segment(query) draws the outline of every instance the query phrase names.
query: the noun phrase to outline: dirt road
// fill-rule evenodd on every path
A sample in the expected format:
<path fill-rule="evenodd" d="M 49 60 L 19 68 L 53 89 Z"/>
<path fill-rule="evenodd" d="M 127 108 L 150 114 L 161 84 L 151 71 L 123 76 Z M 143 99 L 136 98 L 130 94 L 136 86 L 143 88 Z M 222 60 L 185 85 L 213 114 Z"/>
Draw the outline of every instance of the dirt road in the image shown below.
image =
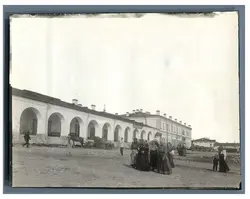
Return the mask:
<path fill-rule="evenodd" d="M 18 145 L 13 148 L 13 186 L 18 187 L 191 187 L 195 188 L 202 187 L 238 187 L 240 180 L 241 182 L 240 168 L 236 166 L 230 165 L 230 173 L 225 174 L 211 171 L 212 164 L 208 163 L 186 161 L 184 160 L 175 160 L 176 167 L 173 170 L 173 175 L 164 175 L 153 172 L 141 172 L 129 167 L 129 150 L 125 150 L 124 157 L 120 156 L 119 151 L 109 151 L 94 149 L 83 149 L 77 148 L 73 149 L 65 148 L 32 147 L 28 149 Z"/>

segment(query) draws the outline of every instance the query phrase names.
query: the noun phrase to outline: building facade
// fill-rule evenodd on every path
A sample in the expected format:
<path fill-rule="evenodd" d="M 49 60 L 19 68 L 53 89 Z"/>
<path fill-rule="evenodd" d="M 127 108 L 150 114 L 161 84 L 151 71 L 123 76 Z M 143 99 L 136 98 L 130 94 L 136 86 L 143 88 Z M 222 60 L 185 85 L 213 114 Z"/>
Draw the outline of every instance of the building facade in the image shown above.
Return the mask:
<path fill-rule="evenodd" d="M 233 152 L 231 151 L 240 152 L 240 143 L 222 143 L 216 142 L 214 145 L 214 150 L 218 151 L 219 146 L 221 146 L 228 151 Z"/>
<path fill-rule="evenodd" d="M 121 115 L 122 117 L 137 121 L 142 123 L 156 128 L 163 134 L 164 134 L 168 142 L 170 142 L 175 146 L 177 146 L 179 142 L 185 143 L 188 148 L 192 147 L 191 146 L 191 144 L 192 130 L 191 125 L 187 125 L 186 123 L 182 123 L 182 121 L 178 121 L 177 119 L 173 119 L 171 115 L 168 118 L 166 114 L 161 115 L 159 110 L 156 111 L 156 114 L 152 114 L 148 112 L 143 112 L 143 110 L 141 109 L 136 109 L 138 110 L 133 110 L 133 113 L 131 113 L 127 112 L 126 115 Z"/>
<path fill-rule="evenodd" d="M 59 99 L 37 93 L 31 91 L 12 88 L 12 122 L 12 137 L 13 143 L 23 142 L 23 133 L 28 130 L 31 132 L 31 143 L 46 144 L 52 144 L 67 145 L 68 143 L 67 137 L 69 133 L 82 137 L 86 139 L 90 139 L 95 136 L 111 141 L 118 145 L 121 138 L 124 138 L 124 143 L 131 143 L 134 137 L 150 141 L 150 140 L 162 138 L 176 145 L 179 140 L 184 140 L 188 143 L 191 136 L 191 128 L 187 126 L 179 124 L 177 122 L 160 116 L 156 117 L 151 116 L 147 118 L 147 122 L 144 121 L 142 117 L 126 117 L 115 114 L 107 113 L 105 110 L 101 111 L 97 111 L 95 105 L 92 105 L 90 109 L 79 104 L 77 100 L 73 98 L 72 103 L 63 102 Z M 176 130 L 179 126 L 180 130 Z"/>
<path fill-rule="evenodd" d="M 120 138 L 124 138 L 124 143 L 132 143 L 133 137 L 140 138 L 147 140 L 151 140 L 155 138 L 165 137 L 164 136 L 159 129 L 128 119 L 127 119 L 115 114 L 111 114 L 104 111 L 96 111 L 94 105 L 92 105 L 92 109 L 85 107 L 78 103 L 76 99 L 72 100 L 72 103 L 63 102 L 60 99 L 54 98 L 27 90 L 21 90 L 12 88 L 12 125 L 12 137 L 13 143 L 23 142 L 23 133 L 28 130 L 31 132 L 31 143 L 48 144 L 54 144 L 67 145 L 67 137 L 70 132 L 86 139 L 96 136 L 118 143 Z"/>
<path fill-rule="evenodd" d="M 212 140 L 208 138 L 202 138 L 194 140 L 192 142 L 194 146 L 208 147 L 213 148 L 216 142 L 216 140 Z"/>

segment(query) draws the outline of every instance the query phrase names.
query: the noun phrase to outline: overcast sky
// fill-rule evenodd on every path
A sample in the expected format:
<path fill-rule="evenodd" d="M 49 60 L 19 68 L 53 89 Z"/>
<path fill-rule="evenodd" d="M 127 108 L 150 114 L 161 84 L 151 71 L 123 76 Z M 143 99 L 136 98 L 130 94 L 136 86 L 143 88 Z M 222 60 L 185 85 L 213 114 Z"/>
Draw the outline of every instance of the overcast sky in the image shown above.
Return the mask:
<path fill-rule="evenodd" d="M 239 142 L 238 45 L 238 21 L 236 13 L 218 14 L 214 17 L 183 17 L 164 15 L 148 14 L 141 18 L 131 18 L 97 17 L 89 18 L 83 17 L 45 18 L 12 18 L 11 27 L 12 62 L 12 86 L 17 88 L 30 90 L 53 96 L 69 102 L 76 97 L 83 106 L 97 105 L 97 110 L 102 110 L 105 103 L 107 112 L 123 114 L 134 109 L 141 109 L 155 113 L 157 109 L 186 123 L 192 125 L 192 138 L 208 137 L 223 142 Z"/>

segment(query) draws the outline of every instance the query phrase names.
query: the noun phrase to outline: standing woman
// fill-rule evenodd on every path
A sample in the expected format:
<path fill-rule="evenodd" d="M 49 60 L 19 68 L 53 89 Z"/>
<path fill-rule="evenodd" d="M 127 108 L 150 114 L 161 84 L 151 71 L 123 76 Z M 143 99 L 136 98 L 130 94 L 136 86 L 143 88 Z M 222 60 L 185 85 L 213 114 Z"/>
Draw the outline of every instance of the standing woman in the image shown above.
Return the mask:
<path fill-rule="evenodd" d="M 168 151 L 167 152 L 167 147 L 164 142 L 163 139 L 161 139 L 160 144 L 159 148 L 158 146 L 157 159 L 157 171 L 158 173 L 163 172 L 161 173 L 165 174 L 165 171 L 169 176 L 172 172 L 172 167 L 171 167 L 167 153 Z"/>
<path fill-rule="evenodd" d="M 139 146 L 137 159 L 136 164 L 136 169 L 140 170 L 141 171 L 149 171 L 148 153 L 149 151 L 147 145 L 147 143 L 145 141 L 141 140 L 139 142 Z"/>
<path fill-rule="evenodd" d="M 151 141 L 150 146 L 150 163 L 151 169 L 153 172 L 156 168 L 157 170 L 157 158 L 158 142 L 156 140 L 152 140 L 154 141 Z"/>
<path fill-rule="evenodd" d="M 136 165 L 136 158 L 138 151 L 138 145 L 137 138 L 134 138 L 134 140 L 131 145 L 131 151 L 132 149 L 131 153 L 130 158 L 131 156 L 131 165 L 134 169 Z"/>
<path fill-rule="evenodd" d="M 167 150 L 168 152 L 167 153 L 171 167 L 172 168 L 174 168 L 175 167 L 173 159 L 174 155 L 174 151 L 171 143 L 169 141 L 167 145 Z"/>
<path fill-rule="evenodd" d="M 222 146 L 220 146 L 218 151 L 219 153 L 219 172 L 223 172 L 225 173 L 229 171 L 229 168 L 226 161 L 226 150 L 224 150 Z"/>

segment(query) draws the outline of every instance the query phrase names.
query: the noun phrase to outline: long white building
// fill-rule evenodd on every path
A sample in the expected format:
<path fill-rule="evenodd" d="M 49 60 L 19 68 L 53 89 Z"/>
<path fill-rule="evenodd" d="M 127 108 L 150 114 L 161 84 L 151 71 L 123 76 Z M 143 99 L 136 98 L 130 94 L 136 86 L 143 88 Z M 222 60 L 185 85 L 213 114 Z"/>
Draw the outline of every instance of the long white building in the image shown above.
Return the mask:
<path fill-rule="evenodd" d="M 130 119 L 135 120 L 144 124 L 147 125 L 154 127 L 160 130 L 160 132 L 166 136 L 167 141 L 172 143 L 175 147 L 176 146 L 181 142 L 185 142 L 188 148 L 191 147 L 191 142 L 192 130 L 191 125 L 187 125 L 187 124 L 177 120 L 177 118 L 173 119 L 172 116 L 168 116 L 164 113 L 163 115 L 160 114 L 160 110 L 156 110 L 156 114 L 152 114 L 149 112 L 145 112 L 144 113 L 142 109 L 136 109 L 138 110 L 133 110 L 133 113 L 131 113 L 127 112 L 126 115 L 121 115 L 124 117 Z"/>
<path fill-rule="evenodd" d="M 167 130 L 159 126 L 157 122 L 155 124 L 150 122 L 146 123 L 142 121 L 140 117 L 128 117 L 125 115 L 111 114 L 104 111 L 97 111 L 95 105 L 90 109 L 79 104 L 75 98 L 70 104 L 59 99 L 26 90 L 22 90 L 14 88 L 11 88 L 12 94 L 12 139 L 13 143 L 23 142 L 23 133 L 28 130 L 31 132 L 31 143 L 48 144 L 54 144 L 67 145 L 68 143 L 67 137 L 69 133 L 73 133 L 87 139 L 96 136 L 118 143 L 123 136 L 125 143 L 129 143 L 132 142 L 133 137 L 140 138 L 147 140 L 153 140 L 151 139 L 162 137 L 173 143 L 174 137 L 169 138 Z M 191 127 L 185 127 L 190 134 L 186 137 L 190 137 L 190 144 L 191 142 Z M 189 143 L 188 139 L 186 139 L 187 143 Z"/>

